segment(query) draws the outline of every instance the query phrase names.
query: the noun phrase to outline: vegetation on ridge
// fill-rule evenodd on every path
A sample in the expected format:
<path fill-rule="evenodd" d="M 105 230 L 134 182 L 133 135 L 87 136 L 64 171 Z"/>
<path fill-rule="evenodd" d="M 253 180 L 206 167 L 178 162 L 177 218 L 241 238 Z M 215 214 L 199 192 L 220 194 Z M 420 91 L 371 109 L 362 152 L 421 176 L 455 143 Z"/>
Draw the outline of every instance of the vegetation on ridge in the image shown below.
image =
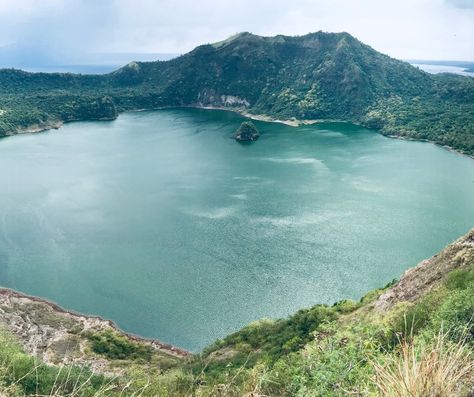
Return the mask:
<path fill-rule="evenodd" d="M 404 62 L 393 59 L 374 50 L 346 33 L 328 33 L 318 32 L 298 37 L 281 36 L 263 37 L 244 32 L 220 43 L 199 46 L 189 53 L 169 61 L 147 62 L 133 62 L 112 73 L 100 76 L 77 75 L 60 73 L 29 73 L 8 69 L 0 70 L 0 136 L 11 134 L 32 125 L 47 127 L 54 122 L 84 119 L 106 119 L 116 117 L 117 112 L 126 110 L 172 106 L 220 106 L 280 118 L 340 120 L 349 121 L 380 129 L 385 134 L 433 141 L 474 155 L 474 78 L 450 75 L 430 75 Z"/>

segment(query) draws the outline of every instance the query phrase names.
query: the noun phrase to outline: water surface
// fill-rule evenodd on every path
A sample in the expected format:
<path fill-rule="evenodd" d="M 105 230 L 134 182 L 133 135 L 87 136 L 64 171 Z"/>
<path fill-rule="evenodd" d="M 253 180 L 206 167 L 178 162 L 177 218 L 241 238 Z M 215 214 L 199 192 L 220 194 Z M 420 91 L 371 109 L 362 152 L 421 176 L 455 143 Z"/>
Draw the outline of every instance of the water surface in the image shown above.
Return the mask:
<path fill-rule="evenodd" d="M 0 284 L 55 301 L 68 308 L 113 319 L 125 330 L 195 350 L 261 317 L 280 317 L 316 303 L 331 303 L 343 298 L 360 298 L 366 291 L 383 285 L 420 260 L 431 255 L 474 225 L 474 161 L 428 143 L 393 140 L 355 126 L 340 123 L 294 128 L 274 123 L 257 123 L 262 139 L 250 145 L 240 145 L 230 138 L 243 118 L 228 112 L 187 109 L 123 114 L 114 122 L 85 122 L 68 124 L 58 131 L 0 139 Z"/>
<path fill-rule="evenodd" d="M 446 73 L 450 73 L 474 77 L 474 72 L 469 71 L 466 67 L 462 66 L 451 65 L 437 64 L 430 64 L 424 63 L 422 64 L 412 63 L 413 66 L 415 66 L 424 71 L 433 74 Z"/>

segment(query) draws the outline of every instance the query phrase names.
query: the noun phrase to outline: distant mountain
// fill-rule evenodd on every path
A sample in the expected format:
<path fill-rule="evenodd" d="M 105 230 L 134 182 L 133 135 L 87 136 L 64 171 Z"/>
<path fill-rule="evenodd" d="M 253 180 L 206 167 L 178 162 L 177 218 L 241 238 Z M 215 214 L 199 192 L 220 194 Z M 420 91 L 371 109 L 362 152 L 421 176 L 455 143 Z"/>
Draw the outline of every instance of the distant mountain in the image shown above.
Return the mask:
<path fill-rule="evenodd" d="M 9 45 L 0 46 L 0 68 L 14 68 L 32 72 L 65 73 L 103 74 L 112 72 L 132 60 L 148 61 L 169 60 L 180 55 L 173 53 L 144 53 L 138 52 L 134 53 L 126 52 L 98 52 L 91 53 L 70 49 L 66 51 L 55 51 L 48 46 L 37 43 L 17 43 Z"/>
<path fill-rule="evenodd" d="M 407 63 L 383 55 L 346 33 L 330 33 L 318 32 L 296 37 L 283 36 L 263 37 L 247 33 L 241 33 L 221 42 L 199 46 L 189 53 L 168 61 L 133 62 L 107 75 L 34 74 L 13 70 L 0 70 L 0 134 L 10 134 L 33 125 L 46 127 L 51 123 L 89 118 L 113 118 L 117 112 L 135 109 L 180 106 L 207 106 L 222 107 L 253 114 L 263 114 L 280 119 L 335 120 L 351 121 L 380 130 L 383 134 L 430 140 L 474 155 L 474 78 L 450 75 L 430 75 Z"/>

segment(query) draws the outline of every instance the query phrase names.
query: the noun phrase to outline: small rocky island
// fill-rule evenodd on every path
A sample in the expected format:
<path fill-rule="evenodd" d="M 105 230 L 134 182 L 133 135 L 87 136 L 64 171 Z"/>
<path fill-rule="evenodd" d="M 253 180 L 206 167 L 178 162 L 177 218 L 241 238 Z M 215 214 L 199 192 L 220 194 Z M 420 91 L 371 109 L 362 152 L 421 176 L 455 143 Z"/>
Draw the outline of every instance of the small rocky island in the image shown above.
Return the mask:
<path fill-rule="evenodd" d="M 237 130 L 234 135 L 235 140 L 240 141 L 254 141 L 258 139 L 260 135 L 258 130 L 255 126 L 251 121 L 246 121 L 241 123 L 241 124 Z"/>

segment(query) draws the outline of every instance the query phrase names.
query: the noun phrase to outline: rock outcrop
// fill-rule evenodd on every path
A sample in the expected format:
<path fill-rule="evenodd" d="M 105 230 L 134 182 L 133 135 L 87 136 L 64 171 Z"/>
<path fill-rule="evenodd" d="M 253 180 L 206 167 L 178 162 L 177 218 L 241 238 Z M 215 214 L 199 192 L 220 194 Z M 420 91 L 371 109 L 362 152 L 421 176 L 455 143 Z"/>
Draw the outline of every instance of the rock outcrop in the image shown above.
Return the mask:
<path fill-rule="evenodd" d="M 234 135 L 234 138 L 238 141 L 254 141 L 258 139 L 260 134 L 259 133 L 259 132 L 255 126 L 251 121 L 242 122 L 240 126 L 237 130 Z"/>
<path fill-rule="evenodd" d="M 114 372 L 110 367 L 110 360 L 92 352 L 87 334 L 111 331 L 125 337 L 132 342 L 150 347 L 155 355 L 177 360 L 190 356 L 188 352 L 170 345 L 154 340 L 144 339 L 121 331 L 113 322 L 100 317 L 83 315 L 66 310 L 51 302 L 38 298 L 25 295 L 9 289 L 0 289 L 0 327 L 6 330 L 17 338 L 26 352 L 49 364 L 75 364 L 89 366 L 93 371 L 105 373 Z"/>

